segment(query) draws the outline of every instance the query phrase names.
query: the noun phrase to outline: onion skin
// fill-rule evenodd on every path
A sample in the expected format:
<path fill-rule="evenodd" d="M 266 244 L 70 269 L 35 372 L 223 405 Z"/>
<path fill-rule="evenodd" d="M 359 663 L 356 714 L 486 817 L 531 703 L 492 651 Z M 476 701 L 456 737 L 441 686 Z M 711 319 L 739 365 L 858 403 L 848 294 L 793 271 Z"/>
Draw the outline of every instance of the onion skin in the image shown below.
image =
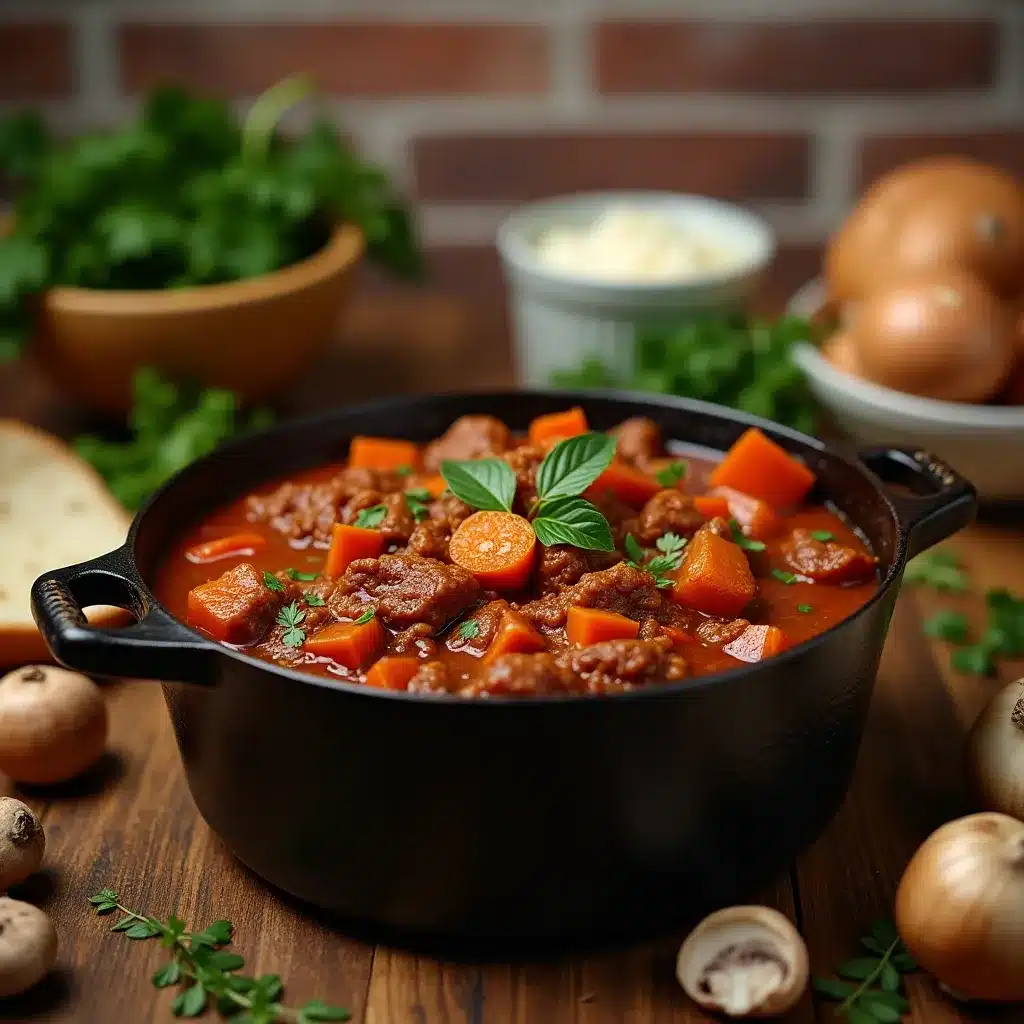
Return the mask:
<path fill-rule="evenodd" d="M 945 986 L 964 998 L 998 1002 L 1024 1001 L 1024 824 L 1006 815 L 986 811 L 950 822 L 933 833 L 912 857 L 900 883 L 895 902 L 895 920 L 902 939 L 919 964 Z"/>
<path fill-rule="evenodd" d="M 837 369 L 845 373 L 855 376 L 863 376 L 854 340 L 849 331 L 838 331 L 829 338 L 822 346 L 822 355 Z"/>
<path fill-rule="evenodd" d="M 967 773 L 981 805 L 985 809 L 1000 812 L 1024 822 L 1024 683 L 1018 681 L 1005 687 L 997 693 L 975 721 L 967 739 Z"/>

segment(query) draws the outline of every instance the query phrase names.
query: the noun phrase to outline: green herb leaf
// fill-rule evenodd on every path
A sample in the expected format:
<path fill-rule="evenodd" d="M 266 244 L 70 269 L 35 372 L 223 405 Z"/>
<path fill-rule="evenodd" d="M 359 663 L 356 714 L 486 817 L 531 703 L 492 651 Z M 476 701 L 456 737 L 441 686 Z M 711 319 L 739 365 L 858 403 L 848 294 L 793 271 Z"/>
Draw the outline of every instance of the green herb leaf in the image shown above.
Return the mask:
<path fill-rule="evenodd" d="M 813 612 L 813 606 L 809 604 L 804 603 L 797 605 L 797 611 L 803 614 L 807 614 Z"/>
<path fill-rule="evenodd" d="M 892 955 L 891 962 L 896 969 L 902 973 L 914 972 L 918 969 L 918 965 L 913 956 L 904 950 L 900 950 Z"/>
<path fill-rule="evenodd" d="M 533 524 L 537 536 L 543 545 L 570 544 L 577 547 L 590 550 L 613 551 L 614 545 L 607 520 L 590 502 L 578 497 L 563 497 L 542 501 Z"/>
<path fill-rule="evenodd" d="M 844 1012 L 848 1024 L 876 1024 L 876 1019 L 873 1014 L 857 1005 L 851 1005 Z"/>
<path fill-rule="evenodd" d="M 497 458 L 461 461 L 451 460 L 442 460 L 440 469 L 448 487 L 456 497 L 473 508 L 496 511 L 511 511 L 517 483 L 516 477 L 508 463 Z"/>
<path fill-rule="evenodd" d="M 228 919 L 218 919 L 201 932 L 192 935 L 191 940 L 193 945 L 199 944 L 209 946 L 218 946 L 230 943 L 232 939 L 233 925 Z"/>
<path fill-rule="evenodd" d="M 393 471 L 400 477 L 408 476 L 413 474 L 413 470 L 411 466 L 407 465 L 400 465 Z"/>
<path fill-rule="evenodd" d="M 375 529 L 379 527 L 385 518 L 388 512 L 387 506 L 383 504 L 378 504 L 359 511 L 354 522 L 355 527 L 367 529 Z"/>
<path fill-rule="evenodd" d="M 262 573 L 262 578 L 265 586 L 272 591 L 279 592 L 283 592 L 285 588 L 282 582 L 277 579 L 275 575 L 265 570 Z"/>
<path fill-rule="evenodd" d="M 135 940 L 144 940 L 155 937 L 161 933 L 161 927 L 148 920 L 137 921 L 129 927 L 123 930 L 127 938 Z"/>
<path fill-rule="evenodd" d="M 969 625 L 965 614 L 944 609 L 925 621 L 923 627 L 927 635 L 956 644 L 966 644 L 969 634 Z"/>
<path fill-rule="evenodd" d="M 857 987 L 850 983 L 827 978 L 813 977 L 812 986 L 815 992 L 832 999 L 842 1000 L 853 994 Z"/>
<path fill-rule="evenodd" d="M 405 500 L 408 508 L 414 519 L 417 523 L 421 522 L 429 516 L 429 509 L 426 503 L 430 498 L 429 492 L 421 489 L 404 491 Z"/>
<path fill-rule="evenodd" d="M 351 1019 L 351 1015 L 347 1010 L 326 1004 L 319 1000 L 311 1000 L 299 1008 L 299 1024 L 305 1024 L 305 1022 L 328 1022 L 347 1021 Z"/>
<path fill-rule="evenodd" d="M 470 619 L 461 623 L 457 629 L 457 634 L 460 639 L 467 641 L 475 638 L 480 632 L 480 627 L 478 622 L 474 619 Z"/>
<path fill-rule="evenodd" d="M 221 950 L 217 950 L 213 952 L 208 961 L 209 966 L 221 971 L 228 972 L 237 970 L 244 966 L 244 958 L 237 954 Z"/>
<path fill-rule="evenodd" d="M 883 990 L 887 992 L 894 993 L 899 991 L 901 983 L 899 972 L 893 967 L 891 963 L 886 962 L 883 966 L 880 976 L 880 983 Z"/>
<path fill-rule="evenodd" d="M 874 973 L 878 965 L 878 960 L 867 958 L 855 958 L 845 962 L 837 968 L 837 972 L 840 976 L 857 980 L 865 980 Z"/>
<path fill-rule="evenodd" d="M 429 491 L 424 488 L 412 488 L 404 491 L 406 498 L 416 500 L 414 501 L 426 502 L 430 501 L 432 496 Z"/>
<path fill-rule="evenodd" d="M 995 666 L 994 651 L 985 641 L 974 645 L 962 647 L 954 651 L 952 657 L 952 664 L 958 671 L 985 677 L 995 675 Z"/>
<path fill-rule="evenodd" d="M 672 532 L 667 532 L 656 540 L 655 547 L 665 555 L 671 557 L 681 555 L 682 552 L 687 542 L 686 539 Z"/>
<path fill-rule="evenodd" d="M 787 585 L 791 585 L 798 581 L 799 577 L 795 574 L 791 572 L 774 568 L 773 568 L 770 573 L 774 578 Z"/>
<path fill-rule="evenodd" d="M 764 551 L 766 546 L 763 542 L 746 537 L 739 524 L 735 519 L 730 519 L 729 524 L 733 542 L 742 549 L 757 552 Z"/>
<path fill-rule="evenodd" d="M 991 589 L 986 592 L 986 602 L 988 621 L 984 639 L 998 655 L 1006 657 L 1016 657 L 1024 654 L 1024 598 L 1017 598 L 1005 588 Z"/>
<path fill-rule="evenodd" d="M 118 893 L 106 887 L 93 896 L 89 897 L 90 904 L 97 906 L 110 903 L 117 905 L 119 898 Z"/>
<path fill-rule="evenodd" d="M 312 592 L 308 592 L 303 595 L 303 599 L 306 604 L 311 607 L 323 607 L 325 603 L 324 599 L 318 594 Z"/>
<path fill-rule="evenodd" d="M 940 549 L 919 555 L 907 563 L 903 579 L 908 583 L 918 585 L 926 585 L 940 591 L 951 592 L 963 592 L 969 590 L 969 579 L 962 569 L 958 556 L 948 549 Z"/>
<path fill-rule="evenodd" d="M 598 432 L 590 432 L 566 439 L 555 445 L 543 460 L 537 472 L 536 483 L 538 499 L 542 501 L 563 497 L 574 497 L 586 490 L 609 465 L 615 455 L 616 443 L 614 437 Z"/>
<path fill-rule="evenodd" d="M 172 1002 L 171 1011 L 175 1016 L 184 1017 L 195 1017 L 200 1015 L 206 1007 L 207 993 L 203 986 L 197 982 L 189 988 L 180 993 Z"/>
<path fill-rule="evenodd" d="M 874 921 L 871 926 L 871 937 L 886 949 L 900 940 L 895 924 L 890 920 L 886 918 L 879 918 Z"/>
<path fill-rule="evenodd" d="M 294 601 L 280 609 L 276 619 L 276 623 L 284 627 L 284 632 L 282 636 L 282 641 L 286 646 L 299 647 L 305 642 L 306 634 L 301 625 L 305 618 L 306 612 L 298 607 Z"/>
<path fill-rule="evenodd" d="M 363 611 L 352 623 L 354 625 L 361 625 L 369 622 L 375 617 L 375 609 L 371 607 Z"/>
<path fill-rule="evenodd" d="M 135 921 L 135 918 L 131 916 L 124 916 L 110 929 L 113 932 L 118 932 L 127 931 L 132 926 Z"/>
<path fill-rule="evenodd" d="M 151 981 L 153 985 L 158 988 L 170 987 L 179 983 L 181 979 L 182 974 L 180 965 L 175 959 L 153 973 Z"/>
<path fill-rule="evenodd" d="M 812 538 L 820 542 L 826 543 L 835 540 L 835 536 L 831 531 L 823 530 L 813 530 L 811 533 Z"/>
<path fill-rule="evenodd" d="M 288 568 L 286 572 L 290 579 L 296 581 L 309 582 L 314 581 L 318 578 L 318 574 L 298 571 L 294 568 Z"/>
<path fill-rule="evenodd" d="M 638 568 L 642 568 L 645 555 L 643 550 L 632 534 L 627 534 L 624 543 L 625 551 L 629 558 L 631 564 Z"/>
<path fill-rule="evenodd" d="M 655 474 L 655 480 L 665 488 L 670 488 L 674 487 L 687 476 L 688 470 L 688 466 L 685 461 L 680 460 L 672 462 L 660 469 Z"/>

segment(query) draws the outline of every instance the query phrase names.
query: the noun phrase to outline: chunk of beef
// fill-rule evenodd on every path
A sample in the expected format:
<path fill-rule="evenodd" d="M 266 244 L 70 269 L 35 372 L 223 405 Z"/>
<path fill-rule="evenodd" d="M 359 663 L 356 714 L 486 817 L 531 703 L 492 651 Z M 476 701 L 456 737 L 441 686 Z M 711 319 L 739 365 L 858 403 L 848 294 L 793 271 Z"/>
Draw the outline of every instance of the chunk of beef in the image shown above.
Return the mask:
<path fill-rule="evenodd" d="M 431 520 L 445 525 L 450 533 L 454 532 L 463 521 L 473 514 L 474 509 L 453 495 L 449 494 L 431 503 L 429 509 Z"/>
<path fill-rule="evenodd" d="M 399 492 L 387 495 L 382 502 L 387 510 L 385 515 L 377 528 L 381 533 L 386 547 L 394 545 L 405 545 L 409 540 L 416 526 L 415 520 L 410 510 L 404 494 Z"/>
<path fill-rule="evenodd" d="M 412 552 L 423 557 L 432 558 L 444 561 L 448 561 L 448 544 L 451 535 L 451 531 L 446 524 L 437 520 L 429 519 L 417 524 L 410 537 L 408 546 Z"/>
<path fill-rule="evenodd" d="M 467 637 L 457 627 L 451 631 L 446 644 L 450 650 L 460 650 L 480 654 L 486 650 L 497 634 L 504 613 L 510 609 L 509 602 L 499 598 L 488 602 L 476 611 L 465 621 L 475 623 L 476 631 L 474 635 Z"/>
<path fill-rule="evenodd" d="M 664 635 L 661 623 L 654 617 L 647 617 L 640 624 L 638 635 L 638 639 L 645 640 L 655 640 Z"/>
<path fill-rule="evenodd" d="M 582 576 L 591 569 L 585 551 L 570 545 L 555 545 L 550 547 L 541 547 L 536 569 L 538 590 L 541 595 L 555 593 L 578 582 Z"/>
<path fill-rule="evenodd" d="M 331 611 L 337 618 L 355 618 L 364 610 L 367 603 L 373 604 L 382 625 L 401 629 L 418 622 L 426 623 L 436 630 L 479 599 L 481 587 L 472 576 L 460 567 L 410 553 L 401 553 L 373 559 L 359 559 L 352 562 L 339 582 L 330 602 Z"/>
<path fill-rule="evenodd" d="M 798 527 L 782 542 L 781 549 L 784 560 L 794 572 L 818 582 L 838 584 L 865 581 L 874 578 L 878 559 L 834 541 L 821 541 L 814 538 L 811 531 Z"/>
<path fill-rule="evenodd" d="M 350 525 L 356 522 L 360 513 L 381 504 L 384 496 L 382 492 L 372 489 L 367 489 L 358 492 L 344 504 L 339 521 Z"/>
<path fill-rule="evenodd" d="M 432 693 L 445 693 L 450 691 L 453 683 L 449 669 L 445 663 L 436 660 L 426 662 L 420 666 L 410 680 L 407 688 L 409 692 Z"/>
<path fill-rule="evenodd" d="M 612 491 L 588 491 L 586 497 L 604 516 L 609 524 L 613 538 L 617 546 L 621 545 L 626 533 L 630 532 L 635 510 L 620 500 Z"/>
<path fill-rule="evenodd" d="M 670 532 L 686 537 L 692 536 L 705 522 L 703 517 L 694 507 L 691 497 L 673 489 L 667 489 L 659 492 L 649 499 L 631 525 L 631 532 L 642 546 L 653 546 L 658 538 Z"/>
<path fill-rule="evenodd" d="M 187 620 L 190 625 L 202 629 L 218 640 L 235 645 L 249 645 L 258 641 L 268 629 L 284 601 L 284 593 L 268 588 L 261 575 L 251 563 L 240 563 L 216 579 L 200 585 L 189 592 L 187 600 Z"/>
<path fill-rule="evenodd" d="M 743 633 L 750 623 L 744 619 L 735 619 L 731 620 L 713 617 L 706 617 L 699 622 L 694 631 L 697 637 L 705 643 L 714 644 L 723 644 L 730 643 Z"/>
<path fill-rule="evenodd" d="M 577 689 L 578 683 L 571 670 L 554 655 L 545 652 L 529 654 L 506 654 L 494 660 L 487 670 L 487 674 L 459 691 L 464 696 L 498 695 L 507 696 L 530 696 L 542 694 L 569 693 Z"/>
<path fill-rule="evenodd" d="M 333 523 L 343 520 L 343 512 L 351 499 L 366 492 L 373 492 L 377 496 L 400 490 L 402 486 L 401 477 L 389 471 L 383 472 L 359 468 L 346 468 L 326 481 L 313 484 L 287 482 L 268 494 L 252 494 L 247 500 L 247 518 L 254 522 L 267 522 L 276 530 L 293 540 L 329 544 Z M 369 504 L 375 504 L 381 499 L 377 498 Z"/>
<path fill-rule="evenodd" d="M 513 470 L 517 480 L 514 509 L 522 514 L 526 514 L 537 498 L 536 481 L 537 471 L 546 454 L 541 448 L 525 444 L 506 453 L 505 460 Z"/>
<path fill-rule="evenodd" d="M 438 645 L 432 638 L 433 629 L 427 623 L 418 623 L 409 627 L 396 635 L 391 648 L 395 654 L 425 657 L 431 657 L 437 654 Z"/>
<path fill-rule="evenodd" d="M 651 419 L 644 417 L 634 417 L 624 421 L 611 431 L 617 442 L 617 454 L 624 460 L 641 467 L 664 453 L 660 427 Z"/>
<path fill-rule="evenodd" d="M 427 472 L 435 473 L 439 471 L 441 461 L 446 459 L 463 460 L 500 455 L 508 449 L 510 442 L 510 433 L 507 426 L 496 418 L 485 415 L 469 415 L 458 418 L 441 437 L 425 447 L 422 464 Z"/>

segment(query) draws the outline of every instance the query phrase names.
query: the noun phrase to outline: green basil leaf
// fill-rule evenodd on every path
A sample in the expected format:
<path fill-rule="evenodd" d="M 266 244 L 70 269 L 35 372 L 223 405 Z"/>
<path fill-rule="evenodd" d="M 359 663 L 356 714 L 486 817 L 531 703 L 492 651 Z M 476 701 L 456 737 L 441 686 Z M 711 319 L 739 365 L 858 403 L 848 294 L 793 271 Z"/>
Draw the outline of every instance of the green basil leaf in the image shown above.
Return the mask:
<path fill-rule="evenodd" d="M 569 544 L 582 549 L 612 551 L 614 546 L 608 522 L 598 509 L 584 499 L 572 495 L 542 502 L 533 524 L 537 536 L 543 545 Z"/>
<path fill-rule="evenodd" d="M 466 504 L 481 510 L 510 511 L 515 494 L 517 480 L 510 466 L 503 460 L 496 458 L 462 461 L 452 460 L 442 460 L 440 467 L 441 473 L 453 494 Z"/>
<path fill-rule="evenodd" d="M 597 432 L 591 432 L 564 440 L 552 448 L 539 467 L 536 482 L 539 500 L 580 495 L 608 466 L 614 457 L 616 445 L 613 437 Z"/>

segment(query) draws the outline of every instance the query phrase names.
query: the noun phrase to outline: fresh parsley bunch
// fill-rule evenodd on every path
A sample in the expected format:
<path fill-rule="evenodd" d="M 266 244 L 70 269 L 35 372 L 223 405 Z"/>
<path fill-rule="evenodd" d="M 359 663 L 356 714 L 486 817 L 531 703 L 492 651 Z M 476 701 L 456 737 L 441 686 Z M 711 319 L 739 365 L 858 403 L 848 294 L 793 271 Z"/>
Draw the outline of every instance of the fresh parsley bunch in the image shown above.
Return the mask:
<path fill-rule="evenodd" d="M 0 173 L 21 185 L 10 233 L 0 240 L 0 359 L 16 357 L 31 333 L 32 299 L 47 287 L 65 285 L 96 289 L 171 289 L 227 282 L 264 274 L 309 257 L 325 244 L 335 223 L 354 223 L 365 233 L 370 257 L 398 276 L 415 277 L 423 268 L 408 211 L 380 169 L 361 161 L 328 120 L 316 120 L 306 133 L 288 142 L 278 139 L 275 128 L 283 112 L 311 91 L 308 80 L 300 76 L 284 80 L 257 100 L 242 127 L 227 104 L 168 87 L 152 93 L 135 122 L 113 133 L 88 135 L 58 146 L 36 114 L 22 114 L 0 123 Z"/>
<path fill-rule="evenodd" d="M 793 345 L 812 338 L 812 326 L 802 319 L 787 316 L 773 322 L 760 322 L 737 316 L 699 318 L 672 328 L 649 329 L 639 335 L 636 343 L 634 376 L 627 380 L 614 375 L 599 359 L 586 359 L 578 370 L 556 371 L 551 382 L 557 387 L 614 388 L 621 387 L 690 397 L 731 407 L 808 432 L 814 433 L 817 408 L 807 388 L 803 375 L 790 356 Z"/>

